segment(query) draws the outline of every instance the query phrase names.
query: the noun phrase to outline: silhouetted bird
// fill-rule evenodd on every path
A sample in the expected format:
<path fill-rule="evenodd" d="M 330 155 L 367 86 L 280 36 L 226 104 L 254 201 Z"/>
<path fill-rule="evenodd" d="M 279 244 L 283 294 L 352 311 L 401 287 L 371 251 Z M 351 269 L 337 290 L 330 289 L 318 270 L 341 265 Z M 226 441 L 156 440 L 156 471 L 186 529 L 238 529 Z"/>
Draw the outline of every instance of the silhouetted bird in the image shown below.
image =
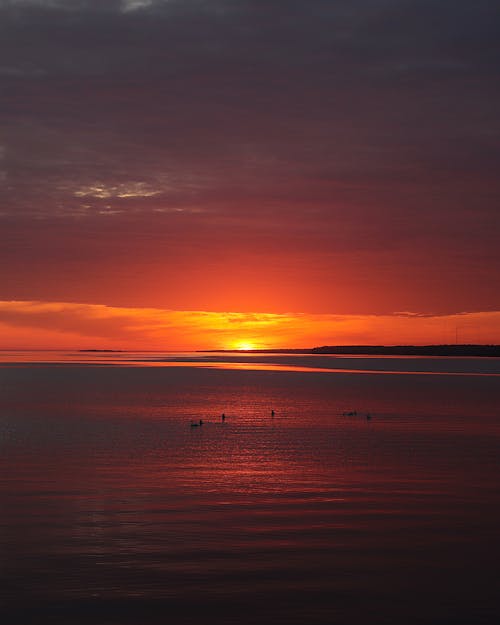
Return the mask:
<path fill-rule="evenodd" d="M 226 417 L 224 413 L 222 413 L 221 418 L 223 422 L 225 421 Z"/>
<path fill-rule="evenodd" d="M 273 410 L 271 410 L 271 417 L 274 417 L 275 415 L 275 411 Z"/>

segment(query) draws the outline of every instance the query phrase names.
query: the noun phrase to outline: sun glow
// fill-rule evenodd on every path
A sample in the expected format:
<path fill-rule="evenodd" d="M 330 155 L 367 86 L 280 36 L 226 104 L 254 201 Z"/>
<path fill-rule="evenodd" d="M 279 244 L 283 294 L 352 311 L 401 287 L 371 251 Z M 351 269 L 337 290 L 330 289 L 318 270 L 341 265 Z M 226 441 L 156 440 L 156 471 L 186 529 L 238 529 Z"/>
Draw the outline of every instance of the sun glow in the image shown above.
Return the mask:
<path fill-rule="evenodd" d="M 479 342 L 500 343 L 500 310 L 496 311 L 429 316 L 405 312 L 388 315 L 348 315 L 293 313 L 282 314 L 199 311 L 181 311 L 162 309 L 113 307 L 104 305 L 51 301 L 0 301 L 0 349 L 109 349 L 186 351 L 201 349 L 219 349 L 245 351 L 267 349 L 313 347 L 323 345 L 427 344 L 455 343 L 459 327 L 461 342 Z"/>
<path fill-rule="evenodd" d="M 235 349 L 239 351 L 250 351 L 255 349 L 255 345 L 251 342 L 247 341 L 239 341 L 234 344 L 233 350 L 234 349 Z"/>

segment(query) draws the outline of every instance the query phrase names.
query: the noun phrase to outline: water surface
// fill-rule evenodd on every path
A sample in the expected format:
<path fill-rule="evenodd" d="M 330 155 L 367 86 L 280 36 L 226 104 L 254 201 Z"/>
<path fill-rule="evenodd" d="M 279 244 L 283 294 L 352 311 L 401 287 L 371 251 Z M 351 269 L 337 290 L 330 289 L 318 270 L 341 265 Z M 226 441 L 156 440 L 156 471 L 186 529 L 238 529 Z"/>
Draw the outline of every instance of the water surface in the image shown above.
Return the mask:
<path fill-rule="evenodd" d="M 500 504 L 499 422 L 500 386 L 498 359 L 349 358 L 282 355 L 57 353 L 7 356 L 0 368 L 0 504 L 1 603 L 8 623 L 129 624 L 184 623 L 423 624 L 492 624 L 499 621 L 498 575 Z M 203 427 L 190 427 L 201 418 Z"/>

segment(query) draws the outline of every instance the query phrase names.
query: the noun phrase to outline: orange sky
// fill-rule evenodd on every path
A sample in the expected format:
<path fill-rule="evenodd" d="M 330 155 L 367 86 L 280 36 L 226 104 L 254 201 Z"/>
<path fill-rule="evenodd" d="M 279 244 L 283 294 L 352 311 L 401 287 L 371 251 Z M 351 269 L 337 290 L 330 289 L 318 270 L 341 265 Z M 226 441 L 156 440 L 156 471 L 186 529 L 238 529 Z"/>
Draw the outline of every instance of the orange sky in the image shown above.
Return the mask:
<path fill-rule="evenodd" d="M 27 0 L 0 3 L 2 32 L 0 142 L 0 347 L 228 348 L 245 343 L 260 347 L 306 347 L 331 343 L 499 343 L 500 207 L 500 89 L 493 57 L 500 40 L 492 26 L 496 13 L 479 3 L 391 3 L 384 0 L 269 2 L 65 2 Z"/>
<path fill-rule="evenodd" d="M 127 308 L 58 302 L 0 301 L 0 344 L 3 349 L 125 349 L 162 350 L 290 348 L 305 348 L 329 344 L 388 344 L 467 343 L 500 343 L 500 312 L 466 313 L 451 315 L 417 315 L 409 313 L 399 313 L 391 315 L 346 315 L 293 313 L 287 314 L 176 311 L 153 308 Z"/>

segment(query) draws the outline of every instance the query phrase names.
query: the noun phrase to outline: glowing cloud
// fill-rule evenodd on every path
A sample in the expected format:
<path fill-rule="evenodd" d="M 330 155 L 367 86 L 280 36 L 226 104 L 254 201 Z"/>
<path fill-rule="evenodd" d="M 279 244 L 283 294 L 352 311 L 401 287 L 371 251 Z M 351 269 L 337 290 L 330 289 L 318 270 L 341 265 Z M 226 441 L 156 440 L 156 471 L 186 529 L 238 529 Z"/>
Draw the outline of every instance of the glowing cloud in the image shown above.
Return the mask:
<path fill-rule="evenodd" d="M 152 197 L 160 194 L 161 191 L 154 189 L 145 183 L 139 182 L 131 182 L 126 184 L 111 185 L 107 185 L 103 183 L 96 183 L 92 185 L 79 188 L 74 193 L 75 197 L 89 197 L 101 199 L 122 198 L 129 198 Z"/>

